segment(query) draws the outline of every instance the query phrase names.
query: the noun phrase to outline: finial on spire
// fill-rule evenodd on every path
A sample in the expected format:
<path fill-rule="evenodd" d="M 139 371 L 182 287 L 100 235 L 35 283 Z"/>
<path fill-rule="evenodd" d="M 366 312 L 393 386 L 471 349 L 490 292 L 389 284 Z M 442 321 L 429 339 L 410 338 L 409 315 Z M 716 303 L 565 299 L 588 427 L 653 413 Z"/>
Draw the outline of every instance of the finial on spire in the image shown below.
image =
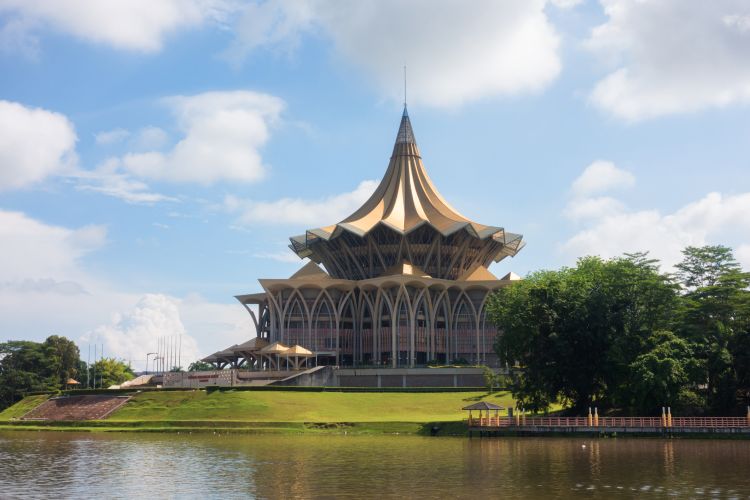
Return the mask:
<path fill-rule="evenodd" d="M 404 82 L 404 109 L 408 108 L 407 107 L 407 80 L 406 69 L 406 65 L 403 66 Z"/>

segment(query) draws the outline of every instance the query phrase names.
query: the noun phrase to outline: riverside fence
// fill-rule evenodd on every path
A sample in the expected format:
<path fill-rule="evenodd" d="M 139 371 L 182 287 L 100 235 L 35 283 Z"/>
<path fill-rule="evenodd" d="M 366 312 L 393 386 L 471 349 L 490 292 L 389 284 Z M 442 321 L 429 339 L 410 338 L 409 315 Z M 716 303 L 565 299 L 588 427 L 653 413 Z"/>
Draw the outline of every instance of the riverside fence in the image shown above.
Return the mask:
<path fill-rule="evenodd" d="M 537 433 L 576 432 L 641 432 L 645 433 L 674 432 L 694 433 L 699 432 L 729 432 L 750 434 L 750 406 L 746 417 L 674 417 L 667 408 L 660 417 L 600 417 L 596 408 L 585 417 L 530 417 L 523 410 L 511 416 L 500 416 L 496 410 L 494 416 L 490 411 L 480 412 L 479 416 L 470 415 L 466 422 L 470 432 L 475 431 L 488 433 L 509 431 Z"/>

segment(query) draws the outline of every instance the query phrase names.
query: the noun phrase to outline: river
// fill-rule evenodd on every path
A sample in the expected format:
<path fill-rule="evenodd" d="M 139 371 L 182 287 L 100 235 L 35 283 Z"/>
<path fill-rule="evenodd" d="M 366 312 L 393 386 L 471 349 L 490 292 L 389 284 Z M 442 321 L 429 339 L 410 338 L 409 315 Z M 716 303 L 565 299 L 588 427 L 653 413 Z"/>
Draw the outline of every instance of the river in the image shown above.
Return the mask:
<path fill-rule="evenodd" d="M 631 439 L 523 438 L 469 438 L 394 436 L 155 434 L 117 433 L 15 432 L 0 432 L 0 498 L 418 498 L 524 498 L 609 497 L 750 498 L 750 441 Z"/>

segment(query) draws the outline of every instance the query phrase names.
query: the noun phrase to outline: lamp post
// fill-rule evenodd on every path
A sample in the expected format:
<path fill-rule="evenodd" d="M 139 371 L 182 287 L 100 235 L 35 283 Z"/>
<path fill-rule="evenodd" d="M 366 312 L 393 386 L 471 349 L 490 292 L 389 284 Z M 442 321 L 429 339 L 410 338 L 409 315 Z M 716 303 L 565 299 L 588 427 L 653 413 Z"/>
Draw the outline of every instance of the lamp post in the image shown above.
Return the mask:
<path fill-rule="evenodd" d="M 155 372 L 156 370 L 159 374 L 162 370 L 161 362 L 163 361 L 164 357 L 162 356 L 155 356 L 153 359 L 155 366 Z M 158 359 L 159 363 L 156 363 Z"/>
<path fill-rule="evenodd" d="M 158 354 L 159 353 L 151 352 L 149 353 L 147 353 L 146 362 L 146 373 L 148 373 L 149 372 L 148 368 L 149 356 Z"/>

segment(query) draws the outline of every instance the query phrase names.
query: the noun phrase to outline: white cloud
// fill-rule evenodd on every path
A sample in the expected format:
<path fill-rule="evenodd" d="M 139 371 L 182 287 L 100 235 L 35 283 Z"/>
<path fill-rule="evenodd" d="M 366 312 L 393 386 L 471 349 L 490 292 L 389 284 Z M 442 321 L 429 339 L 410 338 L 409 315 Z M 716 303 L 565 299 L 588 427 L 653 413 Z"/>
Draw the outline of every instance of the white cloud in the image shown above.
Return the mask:
<path fill-rule="evenodd" d="M 153 126 L 147 126 L 140 130 L 135 137 L 135 147 L 140 150 L 149 150 L 160 149 L 166 145 L 168 140 L 168 134 L 161 128 Z"/>
<path fill-rule="evenodd" d="M 100 145 L 107 145 L 116 143 L 120 142 L 125 139 L 130 135 L 129 131 L 121 128 L 117 128 L 112 130 L 99 132 L 95 135 L 95 142 Z"/>
<path fill-rule="evenodd" d="M 254 325 L 250 316 L 243 306 L 234 300 L 229 304 L 211 302 L 196 294 L 191 294 L 179 300 L 180 314 L 182 319 L 186 326 L 186 332 L 199 340 L 199 346 L 204 356 L 213 352 L 250 339 L 256 336 Z"/>
<path fill-rule="evenodd" d="M 468 7 L 465 3 L 448 0 L 418 0 L 407 2 L 392 0 L 345 2 L 329 0 L 312 0 L 308 2 L 290 2 L 279 0 L 250 6 L 236 26 L 237 37 L 228 54 L 238 60 L 257 47 L 294 47 L 303 32 L 319 32 L 332 41 L 335 52 L 350 63 L 361 68 L 367 76 L 385 95 L 398 101 L 402 100 L 402 62 L 408 66 L 409 101 L 442 107 L 451 107 L 488 96 L 507 95 L 539 90 L 550 84 L 559 74 L 561 66 L 558 54 L 559 38 L 544 12 L 545 0 L 476 0 Z"/>
<path fill-rule="evenodd" d="M 556 7 L 563 9 L 567 9 L 575 7 L 583 3 L 583 0 L 549 0 L 550 3 Z"/>
<path fill-rule="evenodd" d="M 13 25 L 12 37 L 7 37 L 6 45 L 35 48 L 38 44 L 37 33 L 50 28 L 89 42 L 106 44 L 115 48 L 145 52 L 156 52 L 161 50 L 165 36 L 181 29 L 199 26 L 210 20 L 221 20 L 231 9 L 231 3 L 224 0 L 110 0 L 104 1 L 94 0 L 0 0 L 0 13 L 6 13 L 6 23 L 3 30 Z"/>
<path fill-rule="evenodd" d="M 232 196 L 227 196 L 224 201 L 224 208 L 231 213 L 239 213 L 238 224 L 245 226 L 271 224 L 282 224 L 316 226 L 334 223 L 344 218 L 362 205 L 374 191 L 379 182 L 372 180 L 367 180 L 360 183 L 354 191 L 315 200 L 307 200 L 299 198 L 284 198 L 274 201 L 261 201 L 245 200 Z"/>
<path fill-rule="evenodd" d="M 177 301 L 161 294 L 146 294 L 138 302 L 133 309 L 124 314 L 116 313 L 109 324 L 102 325 L 81 337 L 82 343 L 104 344 L 104 352 L 126 360 L 141 360 L 144 356 L 144 349 L 156 349 L 159 337 L 172 337 L 171 341 L 181 337 L 181 360 L 195 361 L 200 356 L 196 340 L 187 334 L 181 319 Z M 177 355 L 173 354 L 174 362 L 169 364 L 177 365 Z M 135 369 L 143 368 L 136 364 Z"/>
<path fill-rule="evenodd" d="M 744 271 L 750 271 L 750 244 L 745 244 L 736 248 L 734 252 L 735 256 L 742 266 Z"/>
<path fill-rule="evenodd" d="M 599 197 L 585 198 L 574 198 L 569 202 L 564 211 L 564 215 L 572 220 L 595 219 L 604 216 L 613 216 L 622 213 L 625 209 L 624 203 L 612 197 Z"/>
<path fill-rule="evenodd" d="M 617 167 L 613 162 L 597 160 L 591 163 L 577 179 L 573 182 L 572 191 L 576 196 L 585 196 L 617 189 L 631 188 L 635 183 L 635 178 L 632 173 Z"/>
<path fill-rule="evenodd" d="M 82 170 L 70 175 L 79 181 L 75 188 L 81 191 L 92 191 L 120 199 L 128 203 L 151 205 L 162 201 L 177 202 L 176 198 L 150 191 L 149 186 L 144 182 L 137 180 L 122 172 L 122 161 L 117 158 L 110 158 L 93 170 L 86 171 Z"/>
<path fill-rule="evenodd" d="M 284 1 L 267 1 L 260 3 L 248 3 L 245 7 L 234 28 L 235 38 L 227 50 L 223 54 L 226 59 L 236 66 L 240 65 L 247 56 L 255 49 L 261 47 L 276 46 L 285 51 L 291 51 L 299 45 L 302 33 L 312 28 L 314 18 L 313 3 L 301 0 L 296 2 Z"/>
<path fill-rule="evenodd" d="M 221 181 L 255 182 L 261 179 L 266 171 L 259 150 L 270 138 L 270 127 L 277 121 L 285 103 L 275 96 L 249 91 L 228 91 L 224 92 L 209 92 L 193 96 L 182 96 L 174 97 L 164 100 L 177 116 L 178 126 L 186 135 L 167 153 L 156 151 L 126 154 L 122 159 L 124 167 L 133 174 L 140 177 L 178 182 L 192 182 L 208 185 Z"/>
<path fill-rule="evenodd" d="M 85 257 L 103 247 L 106 240 L 106 228 L 99 226 L 86 226 L 76 229 L 46 224 L 21 213 L 0 210 L 0 291 L 0 339 L 20 338 L 40 340 L 51 334 L 60 334 L 79 341 L 83 354 L 84 342 L 105 342 L 105 354 L 133 360 L 136 369 L 142 369 L 146 353 L 154 350 L 153 335 L 183 334 L 183 364 L 197 359 L 197 352 L 203 355 L 248 339 L 255 334 L 251 320 L 241 304 L 214 303 L 194 294 L 181 298 L 121 291 L 104 280 L 94 277 L 86 268 Z M 84 338 L 80 338 L 82 332 L 90 332 Z"/>
<path fill-rule="evenodd" d="M 593 30 L 585 45 L 613 66 L 613 71 L 596 84 L 590 96 L 593 103 L 621 118 L 633 121 L 750 101 L 750 3 L 744 0 L 665 0 L 657 2 L 622 0 L 600 0 L 609 19 Z"/>
<path fill-rule="evenodd" d="M 725 244 L 737 248 L 737 256 L 744 264 L 750 260 L 750 193 L 724 195 L 713 192 L 696 201 L 687 204 L 672 213 L 663 213 L 656 209 L 638 210 L 628 210 L 619 200 L 605 197 L 594 198 L 580 197 L 571 200 L 565 211 L 566 216 L 583 224 L 584 228 L 577 233 L 562 245 L 563 251 L 573 258 L 588 255 L 598 255 L 609 258 L 628 252 L 649 251 L 651 256 L 660 259 L 666 268 L 670 268 L 682 259 L 681 250 L 690 245 Z"/>
<path fill-rule="evenodd" d="M 80 258 L 100 248 L 106 243 L 106 229 L 102 226 L 92 225 L 74 229 L 57 226 L 48 225 L 29 217 L 25 213 L 0 210 L 0 276 L 3 281 L 48 280 L 77 282 L 83 279 L 85 275 L 79 265 Z"/>
<path fill-rule="evenodd" d="M 0 191 L 10 189 L 25 187 L 42 180 L 50 175 L 63 172 L 65 169 L 74 167 L 76 162 L 75 145 L 77 139 L 74 127 L 64 115 L 39 108 L 29 108 L 18 103 L 0 100 Z"/>

